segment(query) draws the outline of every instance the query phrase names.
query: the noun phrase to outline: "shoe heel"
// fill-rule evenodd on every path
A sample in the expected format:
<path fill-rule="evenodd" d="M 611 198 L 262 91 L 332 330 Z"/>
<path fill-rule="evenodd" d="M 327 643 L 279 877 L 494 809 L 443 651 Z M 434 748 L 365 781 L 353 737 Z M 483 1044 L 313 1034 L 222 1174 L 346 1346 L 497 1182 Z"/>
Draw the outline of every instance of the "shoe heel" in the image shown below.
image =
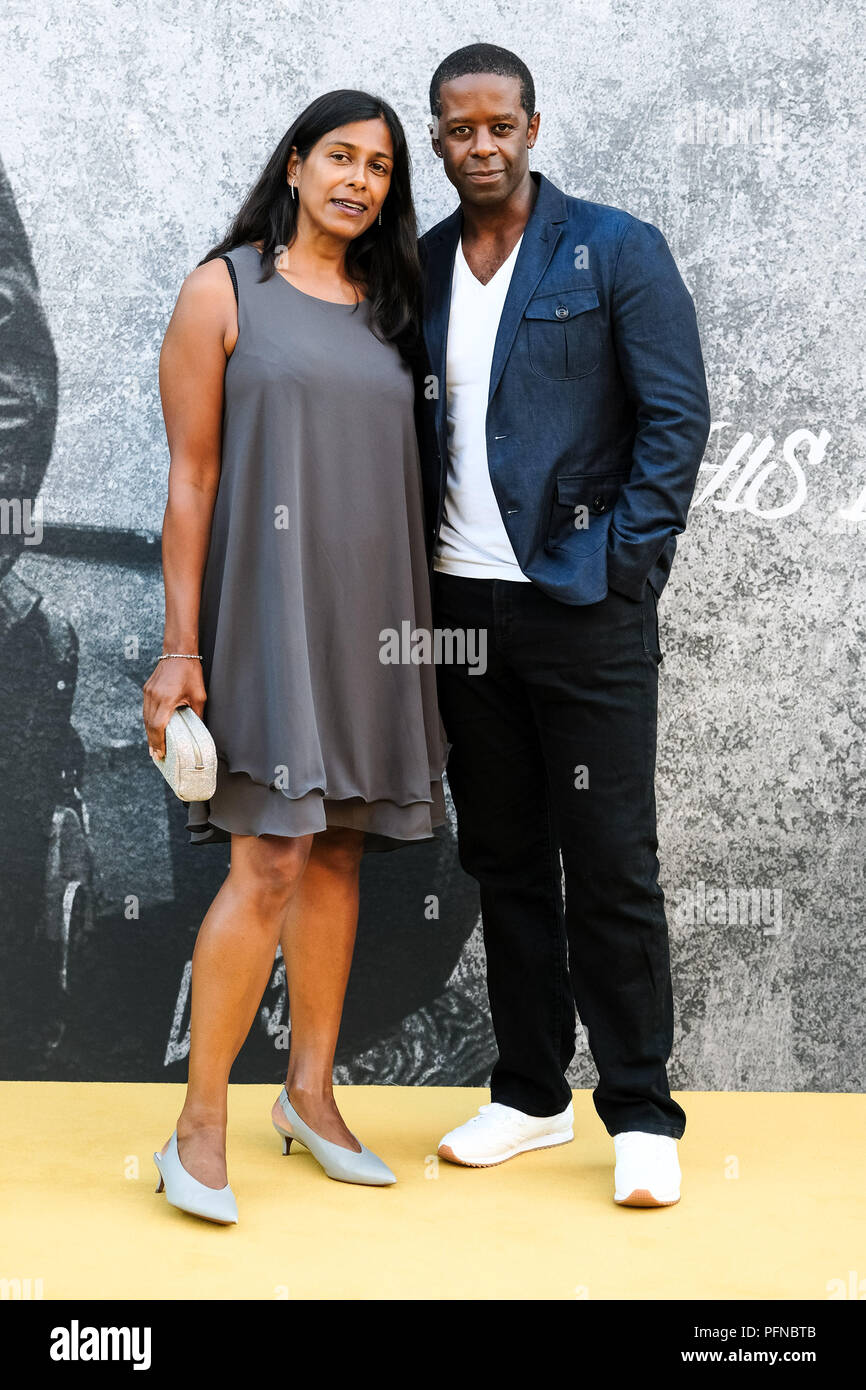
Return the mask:
<path fill-rule="evenodd" d="M 156 1193 L 164 1191 L 169 1204 L 191 1214 L 221 1225 L 238 1224 L 237 1204 L 233 1193 L 228 1183 L 221 1189 L 211 1188 L 199 1182 L 182 1166 L 177 1145 L 177 1130 L 172 1135 L 165 1153 L 154 1152 L 153 1158 L 161 1178 Z"/>
<path fill-rule="evenodd" d="M 275 1130 L 282 1140 L 283 1147 L 282 1151 L 284 1156 L 290 1155 L 291 1146 L 294 1140 L 294 1136 L 290 1136 L 277 1125 L 275 1121 L 271 1121 Z"/>
<path fill-rule="evenodd" d="M 272 1123 L 284 1142 L 283 1154 L 288 1154 L 292 1143 L 297 1142 L 311 1153 L 329 1177 L 340 1181 L 353 1182 L 374 1186 L 387 1186 L 396 1182 L 396 1177 L 384 1162 L 363 1145 L 360 1152 L 345 1149 L 319 1135 L 307 1125 L 292 1107 L 284 1087 L 280 1097 L 280 1104 L 282 1111 L 294 1132 L 290 1135 L 280 1128 L 272 1117 Z"/>

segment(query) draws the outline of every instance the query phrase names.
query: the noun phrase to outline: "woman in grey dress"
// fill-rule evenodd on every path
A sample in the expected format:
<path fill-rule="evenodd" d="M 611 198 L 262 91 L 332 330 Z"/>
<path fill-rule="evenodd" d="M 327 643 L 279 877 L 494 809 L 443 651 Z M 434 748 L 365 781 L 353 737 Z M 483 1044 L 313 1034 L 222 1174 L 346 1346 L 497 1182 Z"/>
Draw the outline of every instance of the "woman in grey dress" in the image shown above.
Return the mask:
<path fill-rule="evenodd" d="M 357 922 L 361 854 L 427 839 L 445 819 L 442 780 L 446 744 L 436 702 L 435 670 L 430 664 L 389 664 L 383 657 L 388 632 L 431 628 L 416 421 L 424 365 L 417 238 L 404 133 L 391 107 L 366 93 L 342 89 L 316 99 L 287 130 L 221 243 L 185 278 L 162 348 L 159 380 L 171 461 L 162 548 L 166 614 L 163 653 L 144 689 L 144 720 L 151 752 L 163 756 L 165 725 L 177 705 L 188 704 L 206 721 L 219 753 L 217 787 L 211 802 L 190 803 L 187 828 L 193 844 L 231 841 L 231 868 L 202 923 L 193 954 L 188 1088 L 176 1129 L 155 1159 L 170 1202 L 213 1220 L 238 1219 L 224 1158 L 229 1069 L 250 1029 L 281 943 L 290 994 L 291 1042 L 286 1083 L 270 1115 L 288 1153 L 293 1138 L 304 1141 L 331 1177 L 378 1186 L 395 1181 L 390 1169 L 355 1138 L 339 1115 L 332 1089 L 332 1067 Z"/>

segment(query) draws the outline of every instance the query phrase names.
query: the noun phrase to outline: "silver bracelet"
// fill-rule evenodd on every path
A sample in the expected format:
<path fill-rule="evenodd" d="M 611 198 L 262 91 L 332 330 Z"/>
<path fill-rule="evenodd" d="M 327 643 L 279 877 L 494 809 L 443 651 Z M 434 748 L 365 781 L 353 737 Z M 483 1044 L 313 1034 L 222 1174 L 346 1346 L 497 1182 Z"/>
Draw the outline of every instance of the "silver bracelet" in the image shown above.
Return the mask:
<path fill-rule="evenodd" d="M 197 654 L 169 653 L 164 653 L 157 659 L 161 661 L 161 660 L 175 657 L 187 659 L 197 659 L 201 661 L 203 660 L 202 656 Z"/>

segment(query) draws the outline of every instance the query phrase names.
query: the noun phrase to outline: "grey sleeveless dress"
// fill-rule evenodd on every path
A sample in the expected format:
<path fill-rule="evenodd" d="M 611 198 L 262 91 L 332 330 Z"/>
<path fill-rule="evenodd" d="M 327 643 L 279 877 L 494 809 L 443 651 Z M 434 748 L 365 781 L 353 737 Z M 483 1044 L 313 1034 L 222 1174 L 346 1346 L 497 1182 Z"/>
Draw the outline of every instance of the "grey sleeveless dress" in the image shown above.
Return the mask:
<path fill-rule="evenodd" d="M 364 849 L 391 849 L 426 838 L 446 820 L 442 781 L 447 743 L 437 708 L 435 666 L 381 660 L 387 630 L 432 629 L 412 374 L 394 347 L 382 343 L 370 330 L 370 301 L 348 306 L 319 299 L 298 290 L 279 273 L 260 284 L 261 256 L 246 243 L 227 253 L 235 273 L 239 334 L 225 373 L 221 471 L 201 595 L 200 647 L 206 692 L 204 719 L 219 753 L 216 791 L 210 800 L 188 803 L 187 829 L 191 844 L 227 842 L 231 834 L 299 836 L 339 825 L 364 831 Z"/>

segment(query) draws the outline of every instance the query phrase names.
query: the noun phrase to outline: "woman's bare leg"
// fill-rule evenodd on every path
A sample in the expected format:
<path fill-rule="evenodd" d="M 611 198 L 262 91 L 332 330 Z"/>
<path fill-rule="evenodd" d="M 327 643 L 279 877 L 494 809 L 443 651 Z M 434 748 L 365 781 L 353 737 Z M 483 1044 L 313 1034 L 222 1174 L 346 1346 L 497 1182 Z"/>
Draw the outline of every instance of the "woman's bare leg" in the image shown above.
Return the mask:
<path fill-rule="evenodd" d="M 291 1103 L 305 1123 L 324 1138 L 359 1153 L 362 1148 L 340 1116 L 333 1093 L 332 1068 L 352 958 L 359 910 L 359 873 L 364 841 L 364 832 L 336 827 L 316 833 L 300 886 L 284 915 L 281 940 L 289 993 L 291 1034 L 286 1086 Z M 291 1128 L 277 1102 L 272 1116 L 284 1131 Z"/>
<path fill-rule="evenodd" d="M 189 1068 L 186 1098 L 177 1122 L 178 1150 L 183 1167 L 205 1185 L 219 1189 L 228 1183 L 225 1152 L 228 1078 L 233 1063 L 249 1031 L 271 973 L 284 915 L 302 880 L 313 837 L 241 836 L 231 835 L 231 869 L 202 922 L 196 941 L 192 960 Z"/>

